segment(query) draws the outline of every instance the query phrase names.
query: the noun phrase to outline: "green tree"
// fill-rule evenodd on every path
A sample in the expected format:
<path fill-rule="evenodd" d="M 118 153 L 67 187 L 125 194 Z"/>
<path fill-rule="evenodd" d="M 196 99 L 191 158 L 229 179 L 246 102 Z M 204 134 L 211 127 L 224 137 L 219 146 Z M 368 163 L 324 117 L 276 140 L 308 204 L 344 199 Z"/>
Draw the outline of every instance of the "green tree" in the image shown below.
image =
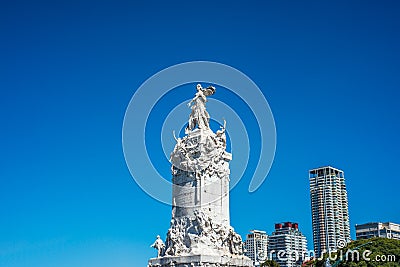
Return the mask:
<path fill-rule="evenodd" d="M 338 267 L 395 267 L 400 266 L 400 240 L 389 239 L 385 238 L 372 238 L 370 239 L 366 239 L 354 241 L 350 243 L 344 248 L 335 253 L 332 254 L 332 257 L 337 257 L 344 259 L 336 266 Z M 355 253 L 353 258 L 350 252 L 346 258 L 346 254 L 350 250 L 354 251 L 355 248 L 360 246 L 363 245 L 365 246 L 358 248 L 358 252 L 359 257 L 358 260 Z M 324 259 L 316 262 L 316 267 L 323 267 L 328 255 L 324 255 Z M 332 266 L 338 260 L 330 260 Z M 364 253 L 367 259 L 362 258 Z"/>
<path fill-rule="evenodd" d="M 276 261 L 272 260 L 267 260 L 261 264 L 260 267 L 280 267 L 280 266 Z"/>
<path fill-rule="evenodd" d="M 300 266 L 305 267 L 314 267 L 315 265 L 315 260 L 313 259 L 311 260 L 307 260 L 309 261 L 303 262 L 304 263 Z"/>

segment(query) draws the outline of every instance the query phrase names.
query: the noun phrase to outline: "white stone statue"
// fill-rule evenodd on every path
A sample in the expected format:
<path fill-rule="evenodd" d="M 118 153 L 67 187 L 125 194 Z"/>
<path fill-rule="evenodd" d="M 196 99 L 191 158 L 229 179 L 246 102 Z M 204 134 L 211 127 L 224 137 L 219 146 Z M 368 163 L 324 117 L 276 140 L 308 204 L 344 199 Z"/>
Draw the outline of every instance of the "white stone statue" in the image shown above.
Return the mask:
<path fill-rule="evenodd" d="M 152 247 L 156 249 L 158 253 L 157 252 L 157 257 L 159 257 L 163 256 L 164 252 L 165 246 L 164 242 L 162 241 L 159 235 L 157 235 L 157 237 L 155 241 L 151 246 Z"/>
<path fill-rule="evenodd" d="M 200 129 L 209 129 L 209 121 L 210 117 L 206 109 L 206 103 L 207 101 L 206 96 L 209 96 L 215 93 L 215 87 L 210 86 L 205 89 L 203 89 L 199 83 L 196 88 L 197 92 L 195 96 L 188 104 L 189 108 L 191 106 L 192 111 L 190 115 L 188 127 L 186 129 L 187 132 L 193 130 L 197 127 Z"/>
<path fill-rule="evenodd" d="M 221 125 L 220 130 L 217 130 L 216 135 L 217 138 L 221 141 L 220 144 L 222 144 L 224 149 L 226 148 L 226 136 L 225 132 L 226 128 L 226 122 L 224 119 L 224 124 L 223 128 Z"/>
<path fill-rule="evenodd" d="M 243 254 L 243 244 L 242 239 L 240 235 L 232 231 L 231 236 L 231 253 L 236 255 L 240 255 Z"/>

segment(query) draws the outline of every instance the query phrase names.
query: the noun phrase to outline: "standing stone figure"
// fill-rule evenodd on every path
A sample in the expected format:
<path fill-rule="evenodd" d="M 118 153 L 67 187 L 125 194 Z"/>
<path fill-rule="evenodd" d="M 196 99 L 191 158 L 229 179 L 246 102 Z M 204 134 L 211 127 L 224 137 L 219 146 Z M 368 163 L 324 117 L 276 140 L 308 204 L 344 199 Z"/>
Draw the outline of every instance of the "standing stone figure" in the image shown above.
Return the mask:
<path fill-rule="evenodd" d="M 158 255 L 157 253 L 157 257 L 159 257 L 163 256 L 163 254 L 165 246 L 164 242 L 162 241 L 159 235 L 157 235 L 157 239 L 155 241 L 151 246 L 152 247 L 156 249 L 157 249 Z"/>
<path fill-rule="evenodd" d="M 236 255 L 240 255 L 243 254 L 243 244 L 242 239 L 240 235 L 234 232 L 233 231 L 231 238 L 231 253 Z"/>
<path fill-rule="evenodd" d="M 215 88 L 211 86 L 205 89 L 204 90 L 200 84 L 198 84 L 196 88 L 197 92 L 194 97 L 188 104 L 189 108 L 191 105 L 192 112 L 190 116 L 191 119 L 187 128 L 187 130 L 193 130 L 196 126 L 201 129 L 205 129 L 209 128 L 209 121 L 210 117 L 207 111 L 206 110 L 206 104 L 207 100 L 206 97 L 215 93 Z"/>

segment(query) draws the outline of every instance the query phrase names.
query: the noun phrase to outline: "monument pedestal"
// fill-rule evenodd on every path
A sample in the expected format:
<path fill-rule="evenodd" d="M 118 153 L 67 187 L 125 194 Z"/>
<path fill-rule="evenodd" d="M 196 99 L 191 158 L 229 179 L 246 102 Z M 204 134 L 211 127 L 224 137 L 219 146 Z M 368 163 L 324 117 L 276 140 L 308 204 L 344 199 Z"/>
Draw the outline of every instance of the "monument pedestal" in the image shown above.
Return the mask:
<path fill-rule="evenodd" d="M 149 260 L 148 267 L 198 267 L 202 266 L 213 267 L 223 267 L 227 266 L 232 267 L 253 267 L 253 262 L 248 257 L 242 256 L 229 256 L 207 255 L 193 255 L 189 256 L 166 256 L 158 258 L 153 258 Z"/>

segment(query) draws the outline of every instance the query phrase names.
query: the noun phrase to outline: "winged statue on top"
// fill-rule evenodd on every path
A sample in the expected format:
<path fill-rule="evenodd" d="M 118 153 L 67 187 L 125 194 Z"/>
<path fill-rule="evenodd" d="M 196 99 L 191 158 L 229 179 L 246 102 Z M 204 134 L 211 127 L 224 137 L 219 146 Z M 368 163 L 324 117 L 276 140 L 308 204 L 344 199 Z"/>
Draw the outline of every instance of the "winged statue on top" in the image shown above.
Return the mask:
<path fill-rule="evenodd" d="M 202 87 L 199 83 L 196 87 L 197 92 L 192 100 L 188 104 L 192 111 L 189 118 L 189 123 L 185 131 L 190 131 L 195 130 L 196 126 L 200 129 L 209 129 L 209 121 L 210 117 L 206 109 L 207 96 L 213 95 L 216 91 L 215 87 L 211 86 L 204 89 Z"/>

